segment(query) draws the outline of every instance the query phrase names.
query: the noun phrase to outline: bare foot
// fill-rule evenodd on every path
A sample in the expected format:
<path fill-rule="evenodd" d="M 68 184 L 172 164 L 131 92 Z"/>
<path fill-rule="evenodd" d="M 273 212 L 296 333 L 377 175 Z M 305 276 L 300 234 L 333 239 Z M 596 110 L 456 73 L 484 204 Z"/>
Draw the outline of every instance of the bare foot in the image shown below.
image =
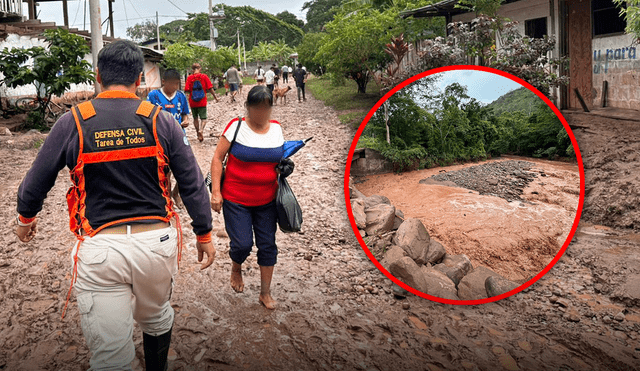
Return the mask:
<path fill-rule="evenodd" d="M 201 143 L 204 140 L 202 132 L 198 131 L 197 134 L 197 138 Z"/>
<path fill-rule="evenodd" d="M 231 275 L 230 280 L 231 286 L 235 292 L 239 293 L 243 293 L 244 285 L 242 275 L 241 268 L 232 267 Z"/>
<path fill-rule="evenodd" d="M 274 300 L 270 294 L 260 294 L 259 297 L 259 302 L 268 309 L 271 310 L 275 309 L 276 307 L 277 302 Z"/>

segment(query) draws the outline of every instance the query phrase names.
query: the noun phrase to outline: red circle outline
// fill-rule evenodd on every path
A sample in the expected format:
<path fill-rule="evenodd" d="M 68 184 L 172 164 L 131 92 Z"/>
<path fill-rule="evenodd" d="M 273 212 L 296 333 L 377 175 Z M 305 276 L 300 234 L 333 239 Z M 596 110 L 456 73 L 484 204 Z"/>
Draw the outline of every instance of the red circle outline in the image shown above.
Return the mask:
<path fill-rule="evenodd" d="M 559 110 L 549 99 L 529 83 L 517 77 L 503 71 L 488 67 L 472 65 L 457 65 L 437 68 L 423 72 L 405 80 L 384 95 L 371 109 L 363 120 L 358 129 L 351 144 L 345 168 L 344 183 L 344 189 L 346 208 L 352 229 L 361 247 L 377 268 L 386 276 L 399 286 L 412 293 L 423 298 L 444 304 L 461 305 L 476 305 L 494 302 L 511 296 L 529 287 L 547 273 L 561 258 L 571 241 L 577 229 L 582 212 L 585 192 L 584 169 L 581 154 L 577 142 L 571 129 Z M 561 248 L 550 263 L 540 272 L 530 280 L 510 291 L 500 295 L 483 299 L 467 300 L 456 300 L 437 297 L 421 292 L 402 282 L 385 269 L 372 254 L 360 234 L 354 219 L 350 201 L 349 180 L 352 160 L 356 145 L 367 123 L 380 106 L 395 93 L 409 84 L 423 77 L 442 72 L 455 70 L 474 70 L 492 73 L 505 77 L 524 86 L 541 98 L 552 110 L 560 120 L 569 136 L 575 152 L 580 172 L 580 191 L 578 207 L 570 233 Z"/>

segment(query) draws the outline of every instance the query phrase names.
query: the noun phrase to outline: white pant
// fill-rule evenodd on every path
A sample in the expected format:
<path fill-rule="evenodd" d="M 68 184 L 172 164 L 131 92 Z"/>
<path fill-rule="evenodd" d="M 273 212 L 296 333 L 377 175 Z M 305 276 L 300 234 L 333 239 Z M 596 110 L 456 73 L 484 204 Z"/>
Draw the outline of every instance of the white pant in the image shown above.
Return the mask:
<path fill-rule="evenodd" d="M 90 370 L 131 370 L 131 363 L 136 355 L 132 339 L 134 318 L 144 333 L 156 336 L 169 332 L 173 324 L 174 312 L 169 303 L 173 285 L 173 277 L 177 271 L 177 230 L 173 227 L 161 229 L 132 234 L 99 234 L 91 238 L 87 237 L 81 244 L 78 256 L 78 272 L 75 287 L 79 312 L 81 316 L 81 327 L 91 353 Z M 72 261 L 77 248 L 77 243 L 72 252 Z"/>

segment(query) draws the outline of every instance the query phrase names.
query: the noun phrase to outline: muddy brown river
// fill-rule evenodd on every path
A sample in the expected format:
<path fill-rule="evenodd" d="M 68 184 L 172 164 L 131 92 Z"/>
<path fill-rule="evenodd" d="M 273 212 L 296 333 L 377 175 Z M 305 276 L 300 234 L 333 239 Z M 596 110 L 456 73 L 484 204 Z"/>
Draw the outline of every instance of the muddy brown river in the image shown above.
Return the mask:
<path fill-rule="evenodd" d="M 506 156 L 501 158 L 475 163 L 434 168 L 397 174 L 391 173 L 369 176 L 358 180 L 357 188 L 367 196 L 376 194 L 388 197 L 393 205 L 404 213 L 405 218 L 420 218 L 431 236 L 442 243 L 450 254 L 467 254 L 474 266 L 483 265 L 512 280 L 521 282 L 539 273 L 552 260 L 566 240 L 576 218 L 580 188 L 579 165 L 512 156 Z M 529 173 L 546 175 L 537 177 L 525 187 L 521 200 L 508 200 L 496 196 L 481 194 L 477 191 L 435 181 L 424 184 L 419 181 L 446 172 L 451 173 L 462 169 L 515 160 L 527 161 L 534 164 Z"/>

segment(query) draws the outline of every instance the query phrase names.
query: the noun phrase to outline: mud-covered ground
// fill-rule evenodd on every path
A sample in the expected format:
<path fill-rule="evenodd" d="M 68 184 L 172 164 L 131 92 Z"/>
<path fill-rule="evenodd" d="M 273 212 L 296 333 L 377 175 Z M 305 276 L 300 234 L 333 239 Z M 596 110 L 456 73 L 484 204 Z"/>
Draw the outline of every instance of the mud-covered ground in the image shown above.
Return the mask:
<path fill-rule="evenodd" d="M 257 303 L 259 276 L 254 254 L 247 263 L 245 294 L 234 294 L 228 283 L 230 263 L 227 238 L 214 238 L 218 253 L 214 266 L 201 273 L 187 216 L 183 217 L 187 244 L 171 302 L 177 313 L 172 346 L 170 370 L 255 370 L 259 369 L 342 370 L 632 370 L 640 368 L 640 310 L 638 301 L 640 282 L 640 240 L 628 230 L 609 230 L 602 226 L 584 224 L 563 258 L 549 274 L 525 292 L 497 303 L 478 306 L 453 306 L 436 304 L 414 296 L 400 301 L 393 298 L 390 281 L 375 269 L 358 245 L 349 226 L 344 205 L 343 176 L 348 147 L 356 129 L 340 125 L 336 113 L 311 97 L 305 104 L 298 104 L 290 91 L 290 104 L 274 108 L 274 118 L 281 121 L 287 138 L 305 138 L 313 135 L 315 139 L 295 157 L 296 172 L 288 178 L 303 208 L 305 220 L 302 234 L 277 234 L 280 252 L 272 290 L 280 309 L 270 312 Z M 89 355 L 80 328 L 76 303 L 73 297 L 66 319 L 59 319 L 69 284 L 70 258 L 73 236 L 68 232 L 64 194 L 69 184 L 67 173 L 62 172 L 40 215 L 40 230 L 35 240 L 25 246 L 11 233 L 15 224 L 15 196 L 18 185 L 37 152 L 38 134 L 0 138 L 0 195 L 3 202 L 0 217 L 0 368 L 11 370 L 87 370 Z M 584 120 L 589 130 L 576 132 L 581 147 L 592 150 L 584 165 L 592 170 L 597 156 L 616 158 L 623 150 L 597 144 L 613 124 Z M 606 164 L 597 173 L 611 181 L 594 180 L 594 170 L 587 172 L 586 184 L 592 182 L 591 192 L 616 192 L 618 199 L 628 192 L 638 197 L 637 188 L 616 189 L 619 169 Z M 210 123 L 218 134 L 226 121 L 243 111 L 240 103 L 230 104 L 227 97 L 223 103 L 209 105 Z M 200 145 L 192 128 L 187 129 L 203 172 L 208 166 L 217 138 L 209 137 Z M 640 144 L 640 127 L 629 125 L 623 138 L 636 149 Z M 143 363 L 141 333 L 134 331 L 137 354 L 135 369 L 140 370 Z M 585 221 L 603 224 L 608 220 L 593 205 Z M 221 227 L 221 217 L 216 215 L 216 228 Z"/>
<path fill-rule="evenodd" d="M 539 159 L 505 156 L 478 163 L 470 163 L 420 170 L 399 174 L 391 173 L 367 176 L 358 180 L 357 188 L 368 196 L 376 194 L 388 197 L 395 206 L 403 212 L 405 218 L 420 218 L 431 237 L 442 243 L 449 254 L 465 254 L 470 258 L 474 267 L 484 266 L 513 281 L 523 283 L 539 273 L 551 262 L 567 239 L 576 218 L 580 188 L 579 165 Z"/>

